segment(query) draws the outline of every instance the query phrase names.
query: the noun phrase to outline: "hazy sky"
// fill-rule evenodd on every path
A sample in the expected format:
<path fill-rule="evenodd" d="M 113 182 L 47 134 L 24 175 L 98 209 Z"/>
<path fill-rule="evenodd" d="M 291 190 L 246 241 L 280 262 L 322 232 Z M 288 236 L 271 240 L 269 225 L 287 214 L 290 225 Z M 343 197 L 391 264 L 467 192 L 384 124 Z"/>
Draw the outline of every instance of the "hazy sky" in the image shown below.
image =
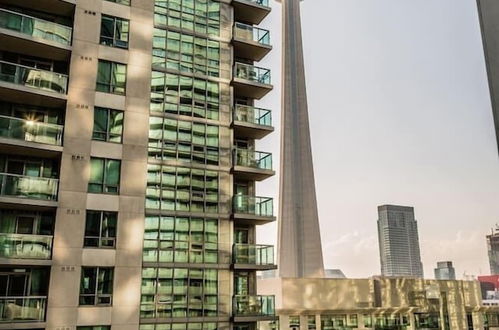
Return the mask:
<path fill-rule="evenodd" d="M 341 268 L 349 277 L 365 277 L 380 273 L 376 220 L 378 205 L 391 203 L 414 206 L 419 226 L 421 251 L 426 277 L 432 277 L 437 260 L 452 260 L 458 275 L 489 273 L 485 236 L 499 219 L 499 159 L 494 139 L 493 124 L 475 0 L 308 0 L 302 3 L 302 14 L 309 106 L 316 182 L 325 264 L 329 268 Z M 277 170 L 279 157 L 280 5 L 272 1 L 273 11 L 262 25 L 270 29 L 274 50 L 260 65 L 272 68 L 275 89 L 258 105 L 273 109 L 277 132 L 258 143 L 259 150 L 273 152 Z M 258 185 L 257 194 L 278 197 L 278 176 Z M 259 242 L 275 244 L 277 223 L 259 229 Z"/>

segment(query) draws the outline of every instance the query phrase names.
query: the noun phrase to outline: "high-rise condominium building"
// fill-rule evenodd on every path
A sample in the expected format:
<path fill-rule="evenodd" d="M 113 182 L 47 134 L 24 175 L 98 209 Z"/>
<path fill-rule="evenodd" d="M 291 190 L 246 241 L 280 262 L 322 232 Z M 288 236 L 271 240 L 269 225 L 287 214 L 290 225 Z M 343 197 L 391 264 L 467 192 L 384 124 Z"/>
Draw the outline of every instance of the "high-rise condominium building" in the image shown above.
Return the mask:
<path fill-rule="evenodd" d="M 437 262 L 437 268 L 434 269 L 435 277 L 435 279 L 440 280 L 455 280 L 456 278 L 455 270 L 451 261 L 445 261 L 443 262 Z"/>
<path fill-rule="evenodd" d="M 274 221 L 272 198 L 257 196 L 256 183 L 273 175 L 272 155 L 255 149 L 255 142 L 273 131 L 270 110 L 257 108 L 255 102 L 272 90 L 270 70 L 254 65 L 271 50 L 269 31 L 257 27 L 271 10 L 266 0 L 0 0 L 0 329 L 126 329 L 159 330 L 254 329 L 258 321 L 275 319 L 273 296 L 256 296 L 256 270 L 275 269 L 273 246 L 255 245 L 255 226 Z"/>
<path fill-rule="evenodd" d="M 423 267 L 421 262 L 418 233 L 417 223 L 415 219 L 413 207 L 390 205 L 378 206 L 378 234 L 382 275 L 387 276 L 400 276 L 423 277 Z"/>
<path fill-rule="evenodd" d="M 490 274 L 493 275 L 499 275 L 499 229 L 497 228 L 494 230 L 493 228 L 491 234 L 486 236 L 487 244 L 488 254 L 490 269 Z"/>

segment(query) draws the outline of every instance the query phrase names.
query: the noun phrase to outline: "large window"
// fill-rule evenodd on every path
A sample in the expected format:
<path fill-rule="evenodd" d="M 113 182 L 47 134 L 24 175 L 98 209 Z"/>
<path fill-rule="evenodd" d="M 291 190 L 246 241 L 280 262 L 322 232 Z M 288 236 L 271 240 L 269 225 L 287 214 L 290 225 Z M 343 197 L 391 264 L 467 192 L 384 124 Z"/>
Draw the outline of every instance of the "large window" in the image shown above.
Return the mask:
<path fill-rule="evenodd" d="M 203 323 L 198 322 L 194 323 L 193 321 L 189 323 L 174 323 L 152 324 L 141 324 L 138 330 L 228 330 L 230 327 L 228 323 L 219 323 L 219 324 L 211 322 L 201 322 Z"/>
<path fill-rule="evenodd" d="M 159 29 L 155 29 L 153 43 L 153 65 L 159 67 L 185 72 L 202 74 L 215 77 L 219 77 L 220 53 L 220 46 L 218 41 L 214 41 L 204 38 L 195 37 L 177 32 Z"/>
<path fill-rule="evenodd" d="M 122 111 L 109 109 L 105 108 L 95 107 L 94 112 L 94 122 L 92 139 L 95 140 L 111 142 L 120 143 L 122 142 L 122 138 L 124 117 L 124 112 Z"/>
<path fill-rule="evenodd" d="M 195 269 L 173 268 L 143 268 L 142 278 L 141 318 L 195 317 L 204 317 L 217 316 L 218 292 L 218 272 L 214 269 Z"/>
<path fill-rule="evenodd" d="M 90 174 L 90 178 L 88 186 L 88 191 L 92 193 L 102 193 L 119 194 L 119 189 L 120 173 L 121 161 L 119 160 L 108 159 L 98 158 L 91 158 L 90 165 L 91 165 Z"/>
<path fill-rule="evenodd" d="M 149 158 L 152 160 L 179 160 L 203 164 L 218 165 L 219 161 L 219 127 L 217 126 L 165 118 L 150 116 L 149 143 Z"/>
<path fill-rule="evenodd" d="M 218 219 L 212 219 L 159 216 L 146 216 L 143 258 L 143 262 L 188 263 L 217 263 L 218 259 Z"/>
<path fill-rule="evenodd" d="M 197 1 L 189 0 L 155 0 L 155 26 L 169 26 L 194 31 L 198 33 L 213 35 L 219 35 L 220 27 L 220 3 L 214 0 Z"/>
<path fill-rule="evenodd" d="M 148 164 L 148 184 L 146 192 L 146 208 L 153 209 L 199 212 L 209 212 L 214 213 L 218 212 L 219 185 L 218 180 L 218 172 L 199 169 L 195 169 Z"/>
<path fill-rule="evenodd" d="M 100 43 L 109 46 L 121 48 L 128 48 L 129 35 L 129 20 L 112 16 L 102 15 L 101 22 L 101 26 Z"/>
<path fill-rule="evenodd" d="M 168 74 L 161 72 L 153 71 L 151 83 L 151 111 L 156 112 L 162 112 L 217 120 L 219 116 L 219 84 L 215 82 L 172 74 Z"/>
<path fill-rule="evenodd" d="M 98 64 L 97 83 L 96 90 L 102 92 L 123 95 L 125 94 L 126 84 L 126 65 L 109 61 L 99 60 Z"/>
<path fill-rule="evenodd" d="M 130 4 L 130 0 L 107 0 L 107 1 L 116 3 L 120 4 L 127 5 L 129 6 Z"/>
<path fill-rule="evenodd" d="M 80 291 L 80 305 L 111 305 L 112 301 L 113 285 L 113 275 L 114 273 L 113 268 L 97 267 L 82 267 Z"/>
<path fill-rule="evenodd" d="M 111 248 L 115 247 L 116 240 L 117 212 L 97 211 L 92 211 L 88 210 L 86 214 L 86 222 L 84 242 L 84 247 Z"/>

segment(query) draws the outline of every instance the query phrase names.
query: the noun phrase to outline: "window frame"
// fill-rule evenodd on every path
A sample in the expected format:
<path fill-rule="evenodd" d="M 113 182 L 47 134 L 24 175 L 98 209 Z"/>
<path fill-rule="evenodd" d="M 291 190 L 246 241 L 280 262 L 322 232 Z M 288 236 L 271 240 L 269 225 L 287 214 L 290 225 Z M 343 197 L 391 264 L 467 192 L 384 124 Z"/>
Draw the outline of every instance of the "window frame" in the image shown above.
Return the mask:
<path fill-rule="evenodd" d="M 92 134 L 92 140 L 119 144 L 123 144 L 123 140 L 124 122 L 125 112 L 121 110 L 95 106 L 94 109 L 94 118 Z M 122 120 L 123 122 L 121 126 L 121 132 L 118 134 L 111 133 L 111 123 L 112 113 L 118 113 L 122 114 Z M 96 111 L 106 111 L 106 126 L 105 131 L 96 131 Z M 105 138 L 103 139 L 97 137 L 96 134 L 105 135 Z M 119 141 L 113 141 L 110 139 L 119 137 Z"/>
<path fill-rule="evenodd" d="M 121 168 L 122 162 L 118 159 L 103 158 L 97 157 L 90 157 L 90 174 L 87 191 L 90 193 L 104 194 L 115 195 L 120 195 Z M 110 161 L 118 162 L 119 166 L 118 179 L 118 183 L 115 185 L 110 185 L 106 183 L 108 175 L 107 166 Z M 103 161 L 102 165 L 102 180 L 99 182 L 92 182 L 92 161 L 99 160 Z M 92 191 L 90 188 L 91 185 L 100 185 L 101 187 L 100 191 Z M 112 187 L 116 188 L 116 191 L 109 191 L 108 187 Z"/>
<path fill-rule="evenodd" d="M 96 91 L 99 92 L 126 96 L 127 72 L 127 65 L 122 63 L 110 61 L 99 59 L 98 62 L 97 72 L 96 87 Z M 109 72 L 105 72 L 109 77 L 110 81 L 101 81 L 99 80 L 103 74 L 100 69 L 105 65 L 109 65 Z M 118 70 L 119 66 L 123 66 L 124 70 L 123 74 L 125 78 L 123 82 L 123 86 L 117 81 L 116 76 L 117 78 L 119 73 Z"/>
<path fill-rule="evenodd" d="M 106 46 L 123 49 L 129 49 L 130 29 L 130 20 L 124 18 L 103 14 L 101 16 L 101 23 L 99 39 L 99 43 Z M 127 24 L 128 31 L 126 33 L 126 41 L 119 38 L 117 31 L 118 22 Z M 104 20 L 112 21 L 112 37 L 103 36 L 103 26 Z"/>
<path fill-rule="evenodd" d="M 93 210 L 86 210 L 85 229 L 83 245 L 84 248 L 89 248 L 110 249 L 116 249 L 117 234 L 118 216 L 118 212 L 107 211 Z M 89 217 L 89 213 L 99 213 L 99 236 L 88 236 L 86 231 Z M 115 215 L 114 229 L 115 233 L 114 237 L 103 237 L 103 222 L 106 215 Z M 86 239 L 98 239 L 98 245 L 90 245 L 86 244 Z M 104 245 L 102 241 L 107 241 L 112 242 L 112 245 Z"/>
<path fill-rule="evenodd" d="M 82 266 L 81 269 L 80 283 L 79 302 L 79 306 L 112 306 L 113 301 L 114 283 L 114 275 L 115 277 L 114 267 L 102 267 L 94 266 L 96 267 L 89 266 L 91 267 Z M 104 270 L 111 271 L 111 293 L 99 294 L 99 274 Z M 95 283 L 94 281 L 95 288 L 93 293 L 81 293 L 84 289 L 83 284 L 86 269 L 95 269 Z M 86 297 L 93 297 L 93 304 L 88 304 L 82 303 L 82 298 Z M 98 303 L 100 298 L 108 298 L 110 302 L 106 303 Z"/>

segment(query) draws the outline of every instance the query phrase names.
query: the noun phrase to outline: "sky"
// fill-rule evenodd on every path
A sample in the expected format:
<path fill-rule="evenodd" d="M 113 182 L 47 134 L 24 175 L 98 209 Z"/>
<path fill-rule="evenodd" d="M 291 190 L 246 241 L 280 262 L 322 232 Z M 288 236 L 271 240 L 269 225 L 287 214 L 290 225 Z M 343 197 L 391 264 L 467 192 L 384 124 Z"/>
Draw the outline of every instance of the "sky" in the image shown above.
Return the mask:
<path fill-rule="evenodd" d="M 394 204 L 415 206 L 425 277 L 432 278 L 437 261 L 453 260 L 457 276 L 489 274 L 485 236 L 499 220 L 499 158 L 495 142 L 491 107 L 475 0 L 307 0 L 302 3 L 302 19 L 312 145 L 325 268 L 340 268 L 348 277 L 359 278 L 380 274 L 377 228 L 377 205 Z M 273 11 L 260 26 L 270 30 L 274 50 L 258 65 L 271 68 L 274 90 L 256 105 L 273 110 L 275 132 L 257 143 L 258 150 L 274 152 L 274 168 L 279 169 L 279 136 L 281 41 L 280 5 L 272 0 Z M 278 175 L 257 185 L 257 195 L 278 198 Z M 277 222 L 258 229 L 258 242 L 264 244 L 276 244 Z"/>

